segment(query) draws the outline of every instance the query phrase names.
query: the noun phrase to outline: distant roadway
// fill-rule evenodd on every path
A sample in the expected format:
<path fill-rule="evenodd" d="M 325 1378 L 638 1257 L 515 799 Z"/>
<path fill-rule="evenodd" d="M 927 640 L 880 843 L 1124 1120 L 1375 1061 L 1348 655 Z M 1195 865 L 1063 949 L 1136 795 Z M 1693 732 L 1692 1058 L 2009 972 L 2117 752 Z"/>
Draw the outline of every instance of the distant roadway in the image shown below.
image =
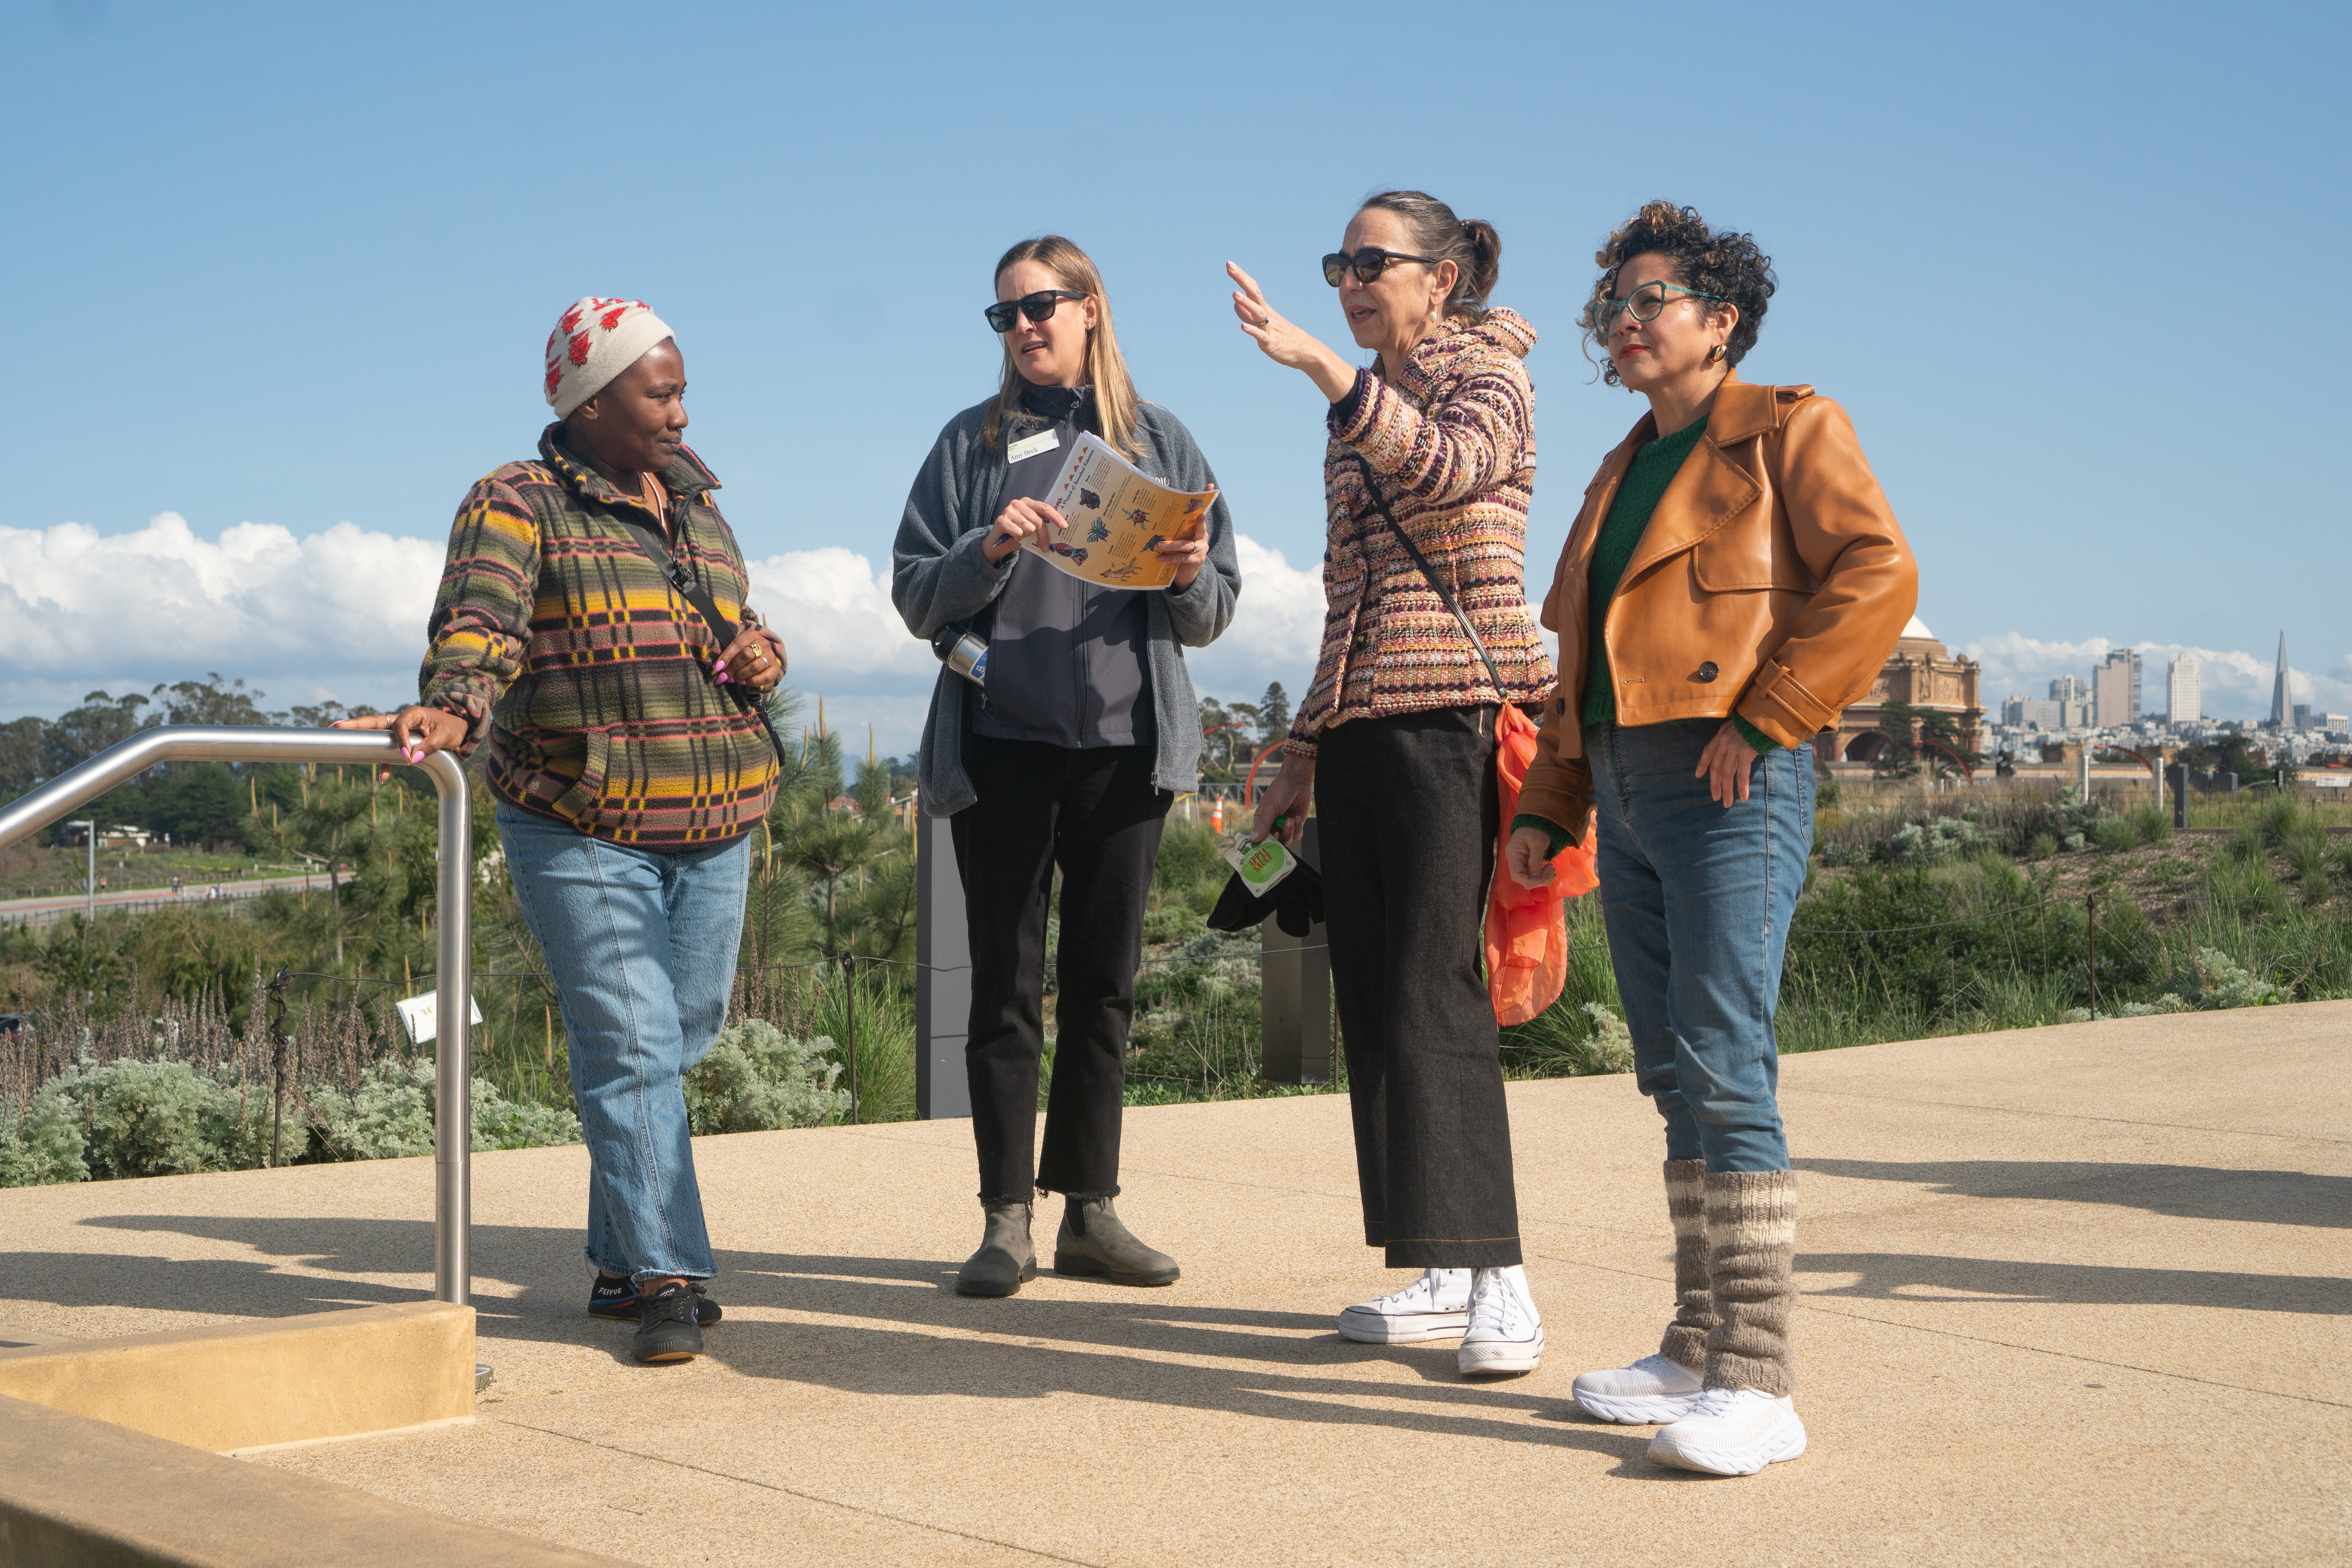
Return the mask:
<path fill-rule="evenodd" d="M 168 886 L 100 890 L 95 904 L 102 910 L 203 904 L 214 901 L 209 895 L 216 886 L 222 899 L 246 898 L 274 889 L 327 888 L 327 877 L 322 873 L 213 882 L 189 880 L 176 896 Z M 82 893 L 0 900 L 0 924 L 41 924 L 61 920 L 86 910 L 90 900 Z"/>

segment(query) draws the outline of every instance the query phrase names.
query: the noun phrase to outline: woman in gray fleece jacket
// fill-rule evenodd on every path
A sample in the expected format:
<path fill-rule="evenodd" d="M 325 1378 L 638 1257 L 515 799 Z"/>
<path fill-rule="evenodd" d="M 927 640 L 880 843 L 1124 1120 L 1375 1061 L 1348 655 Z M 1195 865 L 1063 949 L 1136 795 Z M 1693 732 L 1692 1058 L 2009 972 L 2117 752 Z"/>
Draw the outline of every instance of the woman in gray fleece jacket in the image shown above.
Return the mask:
<path fill-rule="evenodd" d="M 1165 1285 L 1179 1276 L 1175 1260 L 1137 1240 L 1116 1214 L 1125 1058 L 1148 889 L 1164 819 L 1175 795 L 1196 788 L 1201 727 L 1181 647 L 1206 646 L 1229 625 L 1240 587 L 1230 514 L 1220 495 L 1201 537 L 1158 546 L 1176 578 L 1164 591 L 1116 590 L 1080 581 L 1020 546 L 1046 521 L 1062 521 L 1044 499 L 1082 431 L 1102 437 L 1149 475 L 1184 491 L 1214 489 L 1213 475 L 1188 432 L 1169 412 L 1138 400 L 1119 354 L 1099 273 L 1076 244 L 1051 235 L 1014 246 L 998 264 L 990 323 L 1004 339 L 1005 366 L 998 395 L 950 420 L 915 479 L 893 548 L 893 600 L 911 632 L 923 638 L 965 627 L 989 644 L 984 686 L 941 668 L 921 745 L 918 782 L 923 811 L 949 817 L 965 897 L 974 982 L 966 1054 L 984 1213 L 983 1240 L 957 1279 L 963 1295 L 1009 1296 L 1036 1272 L 1030 1227 L 1035 1192 L 1065 1194 L 1055 1268 L 1129 1285 Z M 1062 876 L 1057 1047 L 1042 1155 L 1035 1136 L 1047 904 L 1057 868 Z"/>

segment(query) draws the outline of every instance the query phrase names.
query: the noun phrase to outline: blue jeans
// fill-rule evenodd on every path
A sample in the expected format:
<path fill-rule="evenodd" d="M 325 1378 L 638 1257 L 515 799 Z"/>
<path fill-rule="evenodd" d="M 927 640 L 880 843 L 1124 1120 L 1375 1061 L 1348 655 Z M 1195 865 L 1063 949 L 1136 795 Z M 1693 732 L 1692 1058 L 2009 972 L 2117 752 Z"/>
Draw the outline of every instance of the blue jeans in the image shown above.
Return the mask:
<path fill-rule="evenodd" d="M 750 864 L 749 837 L 706 849 L 664 854 L 589 838 L 566 825 L 501 804 L 496 808 L 500 837 L 522 911 L 555 982 L 567 1034 L 572 1086 L 591 1161 L 586 1258 L 604 1272 L 635 1279 L 709 1279 L 716 1273 L 696 1177 L 680 1077 L 709 1052 L 726 1017 L 740 942 Z"/>
<path fill-rule="evenodd" d="M 1714 801 L 1694 770 L 1722 721 L 1703 719 L 1633 728 L 1596 725 L 1585 737 L 1598 806 L 1597 870 L 1612 961 L 1633 1042 L 1637 1085 L 1653 1097 L 1665 1121 L 1669 1160 L 1706 1159 L 1708 1171 L 1766 1172 L 1790 1168 L 1777 1099 L 1777 1053 L 1773 1026 L 1789 926 L 1808 870 L 1815 790 L 1810 743 L 1752 759 L 1748 800 L 1727 808 Z"/>

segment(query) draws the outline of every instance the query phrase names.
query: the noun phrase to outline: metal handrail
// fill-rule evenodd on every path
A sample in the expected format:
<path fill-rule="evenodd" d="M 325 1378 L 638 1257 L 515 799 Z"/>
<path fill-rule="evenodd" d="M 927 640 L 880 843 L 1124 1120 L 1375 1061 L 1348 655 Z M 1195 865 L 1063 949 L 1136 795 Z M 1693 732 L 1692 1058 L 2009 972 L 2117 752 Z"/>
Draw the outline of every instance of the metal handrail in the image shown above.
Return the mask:
<path fill-rule="evenodd" d="M 471 802 L 464 767 L 451 752 L 436 752 L 415 764 L 431 778 L 438 795 L 439 836 L 437 890 L 435 1297 L 463 1306 L 470 1296 Z M 159 726 L 118 743 L 0 809 L 0 848 L 5 848 L 152 767 L 170 762 L 321 763 L 379 766 L 402 761 L 388 731 L 212 726 Z"/>

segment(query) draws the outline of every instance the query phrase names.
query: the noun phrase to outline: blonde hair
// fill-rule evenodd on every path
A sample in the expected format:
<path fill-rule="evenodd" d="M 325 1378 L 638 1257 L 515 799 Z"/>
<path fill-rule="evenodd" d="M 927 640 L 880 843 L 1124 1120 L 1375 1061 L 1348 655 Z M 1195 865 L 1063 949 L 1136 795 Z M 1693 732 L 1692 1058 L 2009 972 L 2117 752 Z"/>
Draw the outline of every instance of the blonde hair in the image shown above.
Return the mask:
<path fill-rule="evenodd" d="M 1091 385 L 1103 438 L 1115 448 L 1131 457 L 1139 455 L 1135 438 L 1139 402 L 1117 342 L 1110 306 L 1097 268 L 1077 244 L 1056 234 L 1017 242 L 1003 254 L 991 276 L 993 279 L 1022 261 L 1034 261 L 1050 272 L 1064 289 L 1091 296 L 1097 305 L 1097 323 L 1088 335 L 1085 361 L 1086 381 Z M 1030 384 L 1013 360 L 1009 332 L 1004 335 L 1004 362 L 1000 387 L 987 416 L 982 433 L 984 447 L 992 449 L 1002 445 L 1002 420 L 1019 408 L 1023 390 Z"/>

